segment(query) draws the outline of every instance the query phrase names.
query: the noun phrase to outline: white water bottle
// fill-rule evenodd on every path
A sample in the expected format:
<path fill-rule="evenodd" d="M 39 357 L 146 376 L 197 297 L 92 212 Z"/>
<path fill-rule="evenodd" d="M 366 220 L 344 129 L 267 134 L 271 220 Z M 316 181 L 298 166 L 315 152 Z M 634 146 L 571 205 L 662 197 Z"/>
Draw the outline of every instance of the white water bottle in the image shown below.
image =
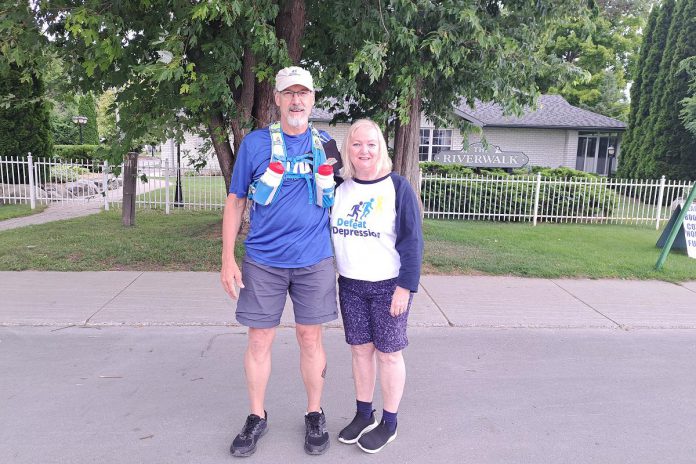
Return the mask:
<path fill-rule="evenodd" d="M 267 205 L 271 203 L 282 181 L 284 170 L 284 168 L 281 162 L 271 162 L 265 172 L 259 179 L 254 191 L 252 198 L 256 203 L 263 205 Z"/>
<path fill-rule="evenodd" d="M 316 204 L 324 208 L 328 208 L 332 206 L 334 202 L 334 197 L 335 183 L 333 175 L 333 167 L 329 164 L 324 164 L 319 167 L 315 176 L 316 192 Z"/>

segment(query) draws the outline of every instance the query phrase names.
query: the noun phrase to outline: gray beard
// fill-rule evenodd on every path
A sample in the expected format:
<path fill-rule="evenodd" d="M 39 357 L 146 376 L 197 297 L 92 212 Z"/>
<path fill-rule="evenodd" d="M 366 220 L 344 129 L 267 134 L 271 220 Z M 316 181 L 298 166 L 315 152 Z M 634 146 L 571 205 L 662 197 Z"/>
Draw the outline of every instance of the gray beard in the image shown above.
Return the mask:
<path fill-rule="evenodd" d="M 304 125 L 308 124 L 308 118 L 303 116 L 303 117 L 296 118 L 290 117 L 287 118 L 287 123 L 292 127 L 300 127 Z"/>

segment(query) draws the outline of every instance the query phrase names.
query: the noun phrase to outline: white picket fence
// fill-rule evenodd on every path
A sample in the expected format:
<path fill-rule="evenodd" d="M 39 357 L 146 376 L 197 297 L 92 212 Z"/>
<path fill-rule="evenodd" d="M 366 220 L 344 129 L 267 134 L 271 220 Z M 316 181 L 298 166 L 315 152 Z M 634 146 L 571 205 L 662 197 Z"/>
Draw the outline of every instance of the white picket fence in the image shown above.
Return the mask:
<path fill-rule="evenodd" d="M 657 229 L 670 216 L 674 203 L 686 197 L 693 183 L 685 181 L 668 181 L 664 178 L 651 180 L 633 180 L 606 178 L 545 178 L 541 176 L 473 176 L 459 177 L 423 174 L 421 178 L 421 196 L 425 217 L 432 218 L 505 221 L 610 223 L 629 224 L 654 224 Z M 104 162 L 63 161 L 42 159 L 34 160 L 30 156 L 26 159 L 0 157 L 0 203 L 49 204 L 73 205 L 88 202 L 102 202 L 104 209 L 122 205 L 122 166 L 112 166 Z M 162 208 L 167 213 L 180 209 L 214 210 L 223 208 L 227 196 L 224 179 L 218 169 L 198 169 L 173 166 L 156 158 L 140 158 L 138 165 L 136 204 L 138 208 Z"/>
<path fill-rule="evenodd" d="M 421 175 L 421 195 L 425 217 L 431 218 L 495 220 L 499 221 L 568 222 L 630 224 L 655 224 L 656 228 L 671 215 L 673 205 L 687 196 L 694 183 L 686 181 L 668 181 L 664 178 L 651 180 L 633 180 L 609 178 L 544 178 L 539 174 L 535 176 L 475 176 L 457 177 L 437 175 Z"/>
<path fill-rule="evenodd" d="M 39 159 L 35 160 L 30 156 L 25 159 L 0 157 L 0 203 L 29 203 L 33 209 L 36 204 L 78 205 L 93 202 L 102 202 L 105 209 L 121 206 L 123 199 L 123 165 L 111 166 L 106 162 L 72 161 Z M 140 208 L 164 208 L 168 214 L 173 209 L 222 209 L 226 196 L 225 183 L 219 169 L 196 169 L 183 166 L 179 169 L 169 166 L 169 162 L 151 158 L 139 158 L 136 187 L 136 206 Z"/>

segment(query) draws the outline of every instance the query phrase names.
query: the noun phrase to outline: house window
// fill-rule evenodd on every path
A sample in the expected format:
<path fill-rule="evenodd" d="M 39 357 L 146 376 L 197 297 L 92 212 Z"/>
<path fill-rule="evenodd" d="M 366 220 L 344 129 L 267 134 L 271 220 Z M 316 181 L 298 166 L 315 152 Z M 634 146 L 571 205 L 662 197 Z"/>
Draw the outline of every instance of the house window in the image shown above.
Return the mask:
<path fill-rule="evenodd" d="M 431 161 L 434 154 L 436 154 L 442 150 L 449 150 L 452 146 L 452 130 L 446 129 L 420 128 L 419 161 Z"/>

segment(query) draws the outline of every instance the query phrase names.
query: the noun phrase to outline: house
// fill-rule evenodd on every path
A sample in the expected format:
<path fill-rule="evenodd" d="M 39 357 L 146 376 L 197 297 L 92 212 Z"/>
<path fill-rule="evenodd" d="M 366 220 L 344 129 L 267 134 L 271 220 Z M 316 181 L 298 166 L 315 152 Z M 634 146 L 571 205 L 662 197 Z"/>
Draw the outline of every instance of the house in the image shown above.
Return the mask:
<path fill-rule="evenodd" d="M 503 151 L 523 152 L 529 159 L 529 166 L 566 167 L 606 175 L 615 170 L 620 151 L 621 136 L 626 129 L 626 124 L 618 120 L 570 105 L 563 97 L 556 95 L 542 95 L 538 102 L 537 109 L 524 112 L 521 116 L 504 116 L 500 104 L 476 102 L 473 108 L 463 104 L 453 109 L 455 114 L 473 125 L 481 128 L 481 135 L 472 133 L 467 136 L 466 146 L 479 142 L 483 137 L 488 144 L 499 147 Z M 423 116 L 421 120 L 419 154 L 420 161 L 431 161 L 440 150 L 462 150 L 465 146 L 464 135 L 456 128 L 436 127 Z M 314 126 L 329 133 L 336 140 L 340 149 L 349 126 L 348 122 L 330 125 L 332 113 L 316 107 L 310 116 Z M 192 135 L 187 137 L 181 148 L 183 158 L 186 152 L 193 153 L 205 142 L 200 138 Z M 173 166 L 176 159 L 176 144 L 172 141 L 168 141 L 160 146 L 163 158 L 168 157 Z M 217 162 L 213 153 L 208 167 L 217 167 Z"/>
<path fill-rule="evenodd" d="M 455 113 L 472 124 L 480 127 L 488 143 L 499 147 L 504 151 L 522 151 L 529 157 L 529 164 L 536 166 L 565 167 L 605 175 L 615 171 L 617 165 L 613 161 L 619 157 L 621 136 L 628 126 L 621 121 L 570 105 L 564 98 L 558 95 L 542 95 L 539 100 L 536 111 L 527 111 L 520 117 L 504 116 L 500 105 L 488 103 L 477 102 L 473 108 L 461 105 L 455 109 Z M 426 142 L 429 129 L 436 135 L 436 130 L 423 127 L 421 131 L 422 140 Z M 421 144 L 421 161 L 431 154 L 426 149 L 426 144 Z M 479 142 L 478 136 L 470 136 L 469 143 Z M 453 141 L 458 142 L 457 134 L 452 130 Z"/>

